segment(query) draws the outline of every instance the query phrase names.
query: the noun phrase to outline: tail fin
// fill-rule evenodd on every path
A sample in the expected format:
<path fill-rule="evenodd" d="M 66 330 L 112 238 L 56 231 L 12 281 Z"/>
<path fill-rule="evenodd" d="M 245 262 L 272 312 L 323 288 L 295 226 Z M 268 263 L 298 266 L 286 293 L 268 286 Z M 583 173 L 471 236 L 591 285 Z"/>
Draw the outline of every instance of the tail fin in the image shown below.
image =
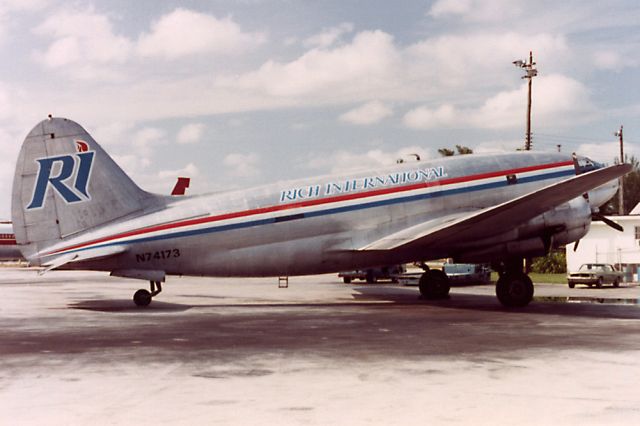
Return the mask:
<path fill-rule="evenodd" d="M 64 118 L 50 118 L 39 123 L 26 137 L 18 158 L 14 178 L 12 200 L 12 219 L 17 242 L 27 260 L 50 245 L 101 225 L 129 216 L 160 203 L 161 197 L 142 191 L 80 125 Z"/>

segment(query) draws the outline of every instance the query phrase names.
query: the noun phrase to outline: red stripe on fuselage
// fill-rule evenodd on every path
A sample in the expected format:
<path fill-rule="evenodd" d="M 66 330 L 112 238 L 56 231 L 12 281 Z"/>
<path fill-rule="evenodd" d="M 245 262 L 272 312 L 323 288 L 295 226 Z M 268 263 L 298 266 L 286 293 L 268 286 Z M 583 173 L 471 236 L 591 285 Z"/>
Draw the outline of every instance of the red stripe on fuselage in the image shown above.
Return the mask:
<path fill-rule="evenodd" d="M 75 245 L 44 254 L 46 255 L 58 253 L 108 241 L 148 233 L 188 226 L 214 222 L 292 209 L 353 200 L 432 187 L 461 183 L 507 175 L 537 171 L 564 166 L 574 165 L 572 161 L 561 162 L 485 173 L 457 177 L 430 182 L 424 182 L 398 187 L 393 187 L 330 197 L 322 198 L 260 208 L 237 212 L 228 213 L 202 218 L 188 220 L 141 228 Z"/>

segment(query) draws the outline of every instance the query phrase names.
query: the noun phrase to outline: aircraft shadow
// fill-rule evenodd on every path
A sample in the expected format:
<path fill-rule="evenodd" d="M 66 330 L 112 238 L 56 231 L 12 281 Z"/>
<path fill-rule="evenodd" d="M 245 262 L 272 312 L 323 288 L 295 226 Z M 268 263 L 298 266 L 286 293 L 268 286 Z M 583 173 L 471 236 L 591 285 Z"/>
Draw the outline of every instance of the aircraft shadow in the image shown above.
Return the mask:
<path fill-rule="evenodd" d="M 445 309 L 459 309 L 475 311 L 504 312 L 544 315 L 554 315 L 622 319 L 640 319 L 640 307 L 637 299 L 616 299 L 561 297 L 535 297 L 532 303 L 524 308 L 507 308 L 501 305 L 494 295 L 459 294 L 452 294 L 449 299 L 441 300 L 424 300 L 411 289 L 401 288 L 387 289 L 383 292 L 371 287 L 354 287 L 359 294 L 354 294 L 355 300 L 372 300 L 392 302 L 393 305 L 420 305 L 437 307 Z"/>
<path fill-rule="evenodd" d="M 352 300 L 345 299 L 333 301 L 304 302 L 255 301 L 224 303 L 225 297 L 215 296 L 209 298 L 221 299 L 220 303 L 187 304 L 173 303 L 154 300 L 148 307 L 138 307 L 129 299 L 86 300 L 67 304 L 68 308 L 82 310 L 112 313 L 156 314 L 182 312 L 192 309 L 267 308 L 346 308 L 387 309 L 401 307 L 416 309 L 435 307 L 440 309 L 514 313 L 533 315 L 553 315 L 621 319 L 640 319 L 640 307 L 630 300 L 622 299 L 615 301 L 604 299 L 591 298 L 583 301 L 559 297 L 546 298 L 542 297 L 537 298 L 526 308 L 512 309 L 503 307 L 493 295 L 462 294 L 458 293 L 445 300 L 423 300 L 415 289 L 403 287 L 391 287 L 353 286 Z"/>
<path fill-rule="evenodd" d="M 68 308 L 72 309 L 105 312 L 155 313 L 170 312 L 182 312 L 190 309 L 194 306 L 189 305 L 163 302 L 154 300 L 149 306 L 143 307 L 139 307 L 134 304 L 131 299 L 127 299 L 111 300 L 108 299 L 104 300 L 89 300 L 76 302 L 68 304 Z"/>

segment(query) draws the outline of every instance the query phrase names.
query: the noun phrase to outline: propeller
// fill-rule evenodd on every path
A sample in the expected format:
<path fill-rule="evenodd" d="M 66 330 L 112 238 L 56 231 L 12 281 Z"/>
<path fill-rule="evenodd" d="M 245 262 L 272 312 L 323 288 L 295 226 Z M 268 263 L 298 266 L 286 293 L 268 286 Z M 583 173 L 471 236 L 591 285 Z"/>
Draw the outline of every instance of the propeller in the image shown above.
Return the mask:
<path fill-rule="evenodd" d="M 599 213 L 593 212 L 592 215 L 592 220 L 597 220 L 601 221 L 612 228 L 618 231 L 623 232 L 624 232 L 624 228 L 619 224 L 612 220 L 607 218 L 603 215 Z M 581 240 L 577 240 L 574 245 L 573 251 L 576 252 L 580 241 Z"/>
<path fill-rule="evenodd" d="M 598 220 L 603 222 L 607 225 L 616 230 L 622 232 L 624 231 L 624 228 L 619 224 L 607 218 L 603 215 L 599 213 L 592 213 L 592 220 Z"/>

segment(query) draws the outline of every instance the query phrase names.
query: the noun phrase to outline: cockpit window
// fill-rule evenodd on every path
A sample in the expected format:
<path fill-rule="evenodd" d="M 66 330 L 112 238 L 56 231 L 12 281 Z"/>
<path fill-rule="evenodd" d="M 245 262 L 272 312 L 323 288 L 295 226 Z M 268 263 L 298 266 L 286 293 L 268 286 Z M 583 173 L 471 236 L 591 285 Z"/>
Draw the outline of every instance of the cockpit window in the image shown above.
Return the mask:
<path fill-rule="evenodd" d="M 576 174 L 581 174 L 604 167 L 604 165 L 595 161 L 594 161 L 587 157 L 574 155 L 574 166 L 576 170 Z"/>

